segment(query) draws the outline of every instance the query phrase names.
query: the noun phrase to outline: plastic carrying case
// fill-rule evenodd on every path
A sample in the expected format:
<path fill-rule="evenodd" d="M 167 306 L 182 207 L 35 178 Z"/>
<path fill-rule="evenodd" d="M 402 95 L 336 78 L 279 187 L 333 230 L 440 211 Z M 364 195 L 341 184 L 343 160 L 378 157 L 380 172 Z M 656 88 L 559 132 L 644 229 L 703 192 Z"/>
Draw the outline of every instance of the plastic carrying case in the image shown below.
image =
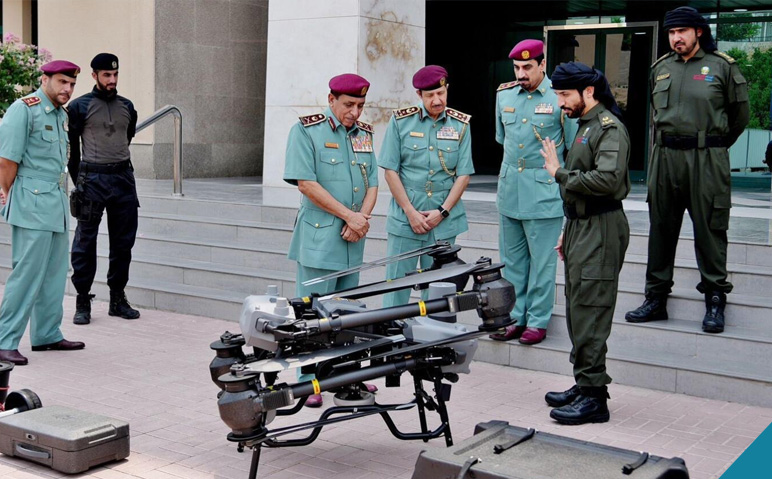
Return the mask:
<path fill-rule="evenodd" d="M 71 474 L 83 472 L 90 468 L 107 462 L 124 459 L 130 455 L 129 436 L 129 423 L 63 406 L 49 406 L 22 412 L 0 418 L 0 452 L 6 455 L 18 457 L 50 467 L 58 471 Z"/>

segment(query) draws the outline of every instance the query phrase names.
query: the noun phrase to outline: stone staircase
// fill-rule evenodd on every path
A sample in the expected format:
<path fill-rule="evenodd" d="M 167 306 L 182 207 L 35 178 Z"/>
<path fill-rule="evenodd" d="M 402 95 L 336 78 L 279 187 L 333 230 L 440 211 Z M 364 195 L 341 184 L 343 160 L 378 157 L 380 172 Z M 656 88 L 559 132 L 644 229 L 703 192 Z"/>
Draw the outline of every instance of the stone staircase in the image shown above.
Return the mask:
<path fill-rule="evenodd" d="M 718 335 L 702 334 L 703 297 L 692 288 L 699 280 L 691 239 L 681 239 L 676 260 L 676 286 L 668 305 L 671 320 L 638 325 L 624 322 L 624 313 L 642 303 L 647 237 L 641 234 L 633 234 L 622 274 L 614 323 L 609 344 L 609 371 L 615 382 L 767 407 L 772 407 L 772 292 L 772 246 L 735 242 L 730 243 L 728 265 L 735 292 L 729 296 L 726 333 Z M 188 197 L 176 199 L 164 194 L 142 193 L 139 228 L 127 294 L 133 305 L 237 321 L 244 296 L 264 292 L 269 284 L 277 284 L 282 295 L 293 296 L 295 265 L 286 256 L 295 217 L 295 209 Z M 545 342 L 535 346 L 481 340 L 476 360 L 564 374 L 572 373 L 568 358 L 570 347 L 565 325 L 564 283 L 561 263 L 558 273 L 555 311 Z M 464 247 L 460 257 L 469 262 L 485 255 L 498 262 L 498 225 L 470 217 L 470 230 L 457 240 Z M 385 217 L 375 215 L 368 238 L 366 260 L 384 257 L 386 252 Z M 109 298 L 105 281 L 108 259 L 108 240 L 105 223 L 99 237 L 99 265 L 94 292 L 100 300 Z M 10 226 L 0 222 L 0 281 L 4 282 L 10 271 Z M 361 273 L 362 283 L 383 279 L 383 267 Z M 459 319 L 475 327 L 479 322 L 474 312 Z M 379 297 L 368 301 L 371 308 L 380 306 Z M 69 280 L 67 293 L 74 294 Z"/>

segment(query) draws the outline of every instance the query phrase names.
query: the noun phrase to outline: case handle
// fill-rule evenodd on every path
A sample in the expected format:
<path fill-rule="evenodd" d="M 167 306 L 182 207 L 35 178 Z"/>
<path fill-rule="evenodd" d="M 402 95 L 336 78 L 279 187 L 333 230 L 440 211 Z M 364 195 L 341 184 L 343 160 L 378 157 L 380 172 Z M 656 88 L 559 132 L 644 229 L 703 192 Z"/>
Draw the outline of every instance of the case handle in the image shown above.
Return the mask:
<path fill-rule="evenodd" d="M 16 451 L 18 455 L 32 458 L 46 460 L 51 458 L 50 452 L 46 451 L 42 451 L 25 447 L 25 445 L 20 443 L 16 443 Z"/>

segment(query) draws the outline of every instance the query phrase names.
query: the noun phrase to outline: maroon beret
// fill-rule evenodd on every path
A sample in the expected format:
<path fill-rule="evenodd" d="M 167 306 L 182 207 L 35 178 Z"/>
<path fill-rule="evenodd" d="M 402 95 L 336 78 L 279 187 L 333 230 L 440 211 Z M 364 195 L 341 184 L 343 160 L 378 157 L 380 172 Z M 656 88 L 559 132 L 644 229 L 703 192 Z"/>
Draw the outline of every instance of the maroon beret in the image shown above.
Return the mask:
<path fill-rule="evenodd" d="M 333 77 L 329 82 L 330 91 L 336 94 L 343 94 L 360 98 L 365 96 L 371 84 L 364 78 L 358 75 L 350 73 L 346 73 Z"/>
<path fill-rule="evenodd" d="M 446 85 L 447 81 L 448 73 L 443 67 L 435 65 L 429 65 L 422 68 L 415 73 L 412 80 L 414 88 L 421 90 L 433 90 Z"/>
<path fill-rule="evenodd" d="M 59 73 L 72 77 L 76 77 L 80 72 L 80 68 L 75 64 L 71 62 L 63 60 L 55 60 L 41 66 L 41 71 L 48 75 L 53 75 Z"/>
<path fill-rule="evenodd" d="M 537 57 L 543 54 L 543 48 L 544 46 L 542 41 L 529 39 L 520 42 L 513 48 L 509 55 L 509 58 L 518 61 L 526 61 Z"/>

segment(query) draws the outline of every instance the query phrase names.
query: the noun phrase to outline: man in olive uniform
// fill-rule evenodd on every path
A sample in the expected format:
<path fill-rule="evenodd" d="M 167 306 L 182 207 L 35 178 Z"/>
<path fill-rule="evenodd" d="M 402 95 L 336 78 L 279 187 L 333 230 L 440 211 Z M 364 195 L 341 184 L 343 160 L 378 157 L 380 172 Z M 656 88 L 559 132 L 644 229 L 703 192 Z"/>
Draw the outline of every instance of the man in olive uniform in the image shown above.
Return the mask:
<path fill-rule="evenodd" d="M 705 295 L 706 309 L 702 327 L 704 332 L 719 333 L 724 330 L 724 311 L 727 293 L 734 287 L 727 279 L 727 233 L 731 203 L 731 181 L 728 149 L 742 133 L 749 120 L 748 86 L 733 58 L 717 51 L 706 20 L 692 7 L 680 7 L 667 13 L 664 24 L 673 51 L 662 57 L 652 67 L 650 80 L 656 137 L 648 174 L 650 228 L 645 294 L 645 301 L 639 308 L 626 314 L 626 320 L 635 323 L 668 319 L 666 303 L 673 284 L 674 261 L 684 210 L 688 210 L 693 223 L 695 251 L 701 279 L 696 288 Z"/>
<path fill-rule="evenodd" d="M 329 83 L 328 107 L 325 112 L 301 117 L 299 122 L 293 126 L 288 137 L 284 180 L 297 187 L 303 195 L 291 241 L 288 258 L 297 261 L 296 296 L 301 297 L 316 293 L 321 295 L 357 286 L 360 275 L 356 273 L 308 286 L 301 284 L 311 279 L 361 265 L 369 222 L 377 197 L 378 178 L 372 125 L 358 120 L 363 111 L 366 94 L 370 85 L 363 77 L 353 74 L 344 74 L 332 78 Z M 306 406 L 317 407 L 322 405 L 321 395 L 313 395 L 306 402 Z M 311 375 L 299 376 L 300 381 L 313 379 Z"/>
<path fill-rule="evenodd" d="M 468 227 L 465 211 L 461 197 L 474 171 L 471 154 L 470 116 L 447 107 L 448 73 L 442 66 L 430 65 L 415 72 L 412 83 L 421 101 L 419 105 L 396 110 L 388 125 L 380 155 L 379 164 L 385 171 L 385 177 L 393 197 L 389 207 L 386 228 L 388 234 L 387 255 L 392 256 L 433 244 L 438 240 L 454 242 L 457 235 L 466 231 Z M 389 264 L 386 273 L 388 279 L 399 278 L 416 269 L 418 259 L 413 258 Z M 406 304 L 409 300 L 410 288 L 385 295 L 383 302 L 384 307 Z M 428 268 L 432 261 L 430 256 L 424 254 L 420 259 L 421 268 Z"/>
<path fill-rule="evenodd" d="M 628 132 L 620 119 L 621 114 L 612 95 L 607 81 L 601 72 L 578 62 L 560 64 L 551 77 L 561 108 L 572 118 L 579 118 L 577 135 L 570 147 L 564 169 L 560 164 L 554 140 L 544 140 L 543 153 L 546 170 L 560 185 L 567 220 L 556 249 L 565 263 L 566 314 L 568 331 L 572 344 L 571 358 L 576 385 L 567 391 L 546 393 L 546 402 L 554 407 L 549 416 L 561 423 L 576 425 L 591 422 L 605 422 L 609 420 L 607 385 L 612 378 L 607 374 L 605 360 L 617 294 L 619 273 L 622 267 L 629 240 L 629 226 L 621 203 L 630 191 L 628 164 L 630 149 Z"/>
<path fill-rule="evenodd" d="M 60 330 L 63 311 L 63 302 L 68 264 L 68 229 L 69 217 L 67 196 L 64 187 L 69 142 L 67 135 L 68 124 L 67 115 L 63 105 L 69 101 L 80 69 L 73 63 L 59 60 L 42 65 L 42 85 L 37 91 L 13 103 L 7 112 L 0 127 L 0 194 L 4 206 L 2 215 L 12 228 L 12 271 L 7 281 L 0 311 L 0 359 L 24 366 L 28 361 L 18 350 L 18 344 L 31 318 L 30 338 L 33 351 L 83 349 L 85 343 L 66 341 Z"/>
<path fill-rule="evenodd" d="M 563 130 L 575 128 L 574 120 L 565 121 L 563 112 L 557 105 L 557 98 L 545 73 L 546 63 L 543 52 L 543 42 L 536 40 L 524 40 L 517 44 L 508 56 L 513 62 L 517 81 L 499 85 L 496 101 L 496 141 L 504 146 L 504 157 L 498 182 L 497 203 L 499 214 L 499 245 L 501 260 L 505 265 L 503 272 L 505 278 L 515 285 L 517 301 L 510 317 L 517 322 L 506 328 L 505 332 L 490 336 L 496 340 L 518 339 L 522 344 L 537 344 L 545 338 L 555 299 L 555 281 L 557 257 L 553 248 L 562 229 L 563 213 L 558 184 L 544 169 L 544 161 L 539 153 L 542 139 L 555 139 L 559 159 L 563 159 L 566 137 Z"/>

